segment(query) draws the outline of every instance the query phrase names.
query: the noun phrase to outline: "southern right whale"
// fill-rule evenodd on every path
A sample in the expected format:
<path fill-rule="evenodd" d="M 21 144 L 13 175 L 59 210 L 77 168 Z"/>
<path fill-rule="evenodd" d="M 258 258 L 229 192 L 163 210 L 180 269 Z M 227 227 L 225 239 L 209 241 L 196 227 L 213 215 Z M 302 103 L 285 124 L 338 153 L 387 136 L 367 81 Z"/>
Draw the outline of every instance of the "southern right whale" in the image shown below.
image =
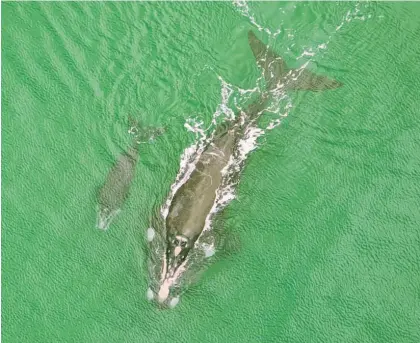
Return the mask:
<path fill-rule="evenodd" d="M 257 63 L 262 69 L 267 86 L 266 91 L 261 94 L 258 99 L 247 107 L 242 117 L 238 114 L 234 120 L 222 123 L 216 130 L 212 140 L 204 150 L 188 180 L 177 190 L 170 204 L 164 227 L 165 250 L 161 260 L 160 275 L 159 283 L 148 290 L 148 297 L 156 299 L 159 303 L 171 306 L 179 301 L 175 291 L 179 278 L 187 267 L 188 258 L 195 247 L 195 243 L 202 233 L 208 216 L 216 200 L 216 192 L 223 184 L 223 169 L 227 166 L 230 159 L 238 149 L 238 143 L 247 128 L 254 124 L 265 109 L 270 96 L 270 92 L 276 90 L 299 90 L 318 91 L 337 88 L 343 85 L 340 82 L 304 69 L 292 69 L 288 67 L 283 59 L 259 40 L 251 30 L 248 34 L 248 41 Z M 153 240 L 155 235 L 153 231 L 148 231 L 149 241 Z"/>
<path fill-rule="evenodd" d="M 136 167 L 139 155 L 139 145 L 143 142 L 152 140 L 163 133 L 163 128 L 142 128 L 141 132 L 138 122 L 133 117 L 129 116 L 129 122 L 130 126 L 129 133 L 133 135 L 133 139 L 128 149 L 121 154 L 109 172 L 106 180 L 97 194 L 97 219 L 96 228 L 103 230 L 107 230 L 111 223 L 121 210 L 124 203 L 128 197 L 132 181 L 135 175 Z"/>

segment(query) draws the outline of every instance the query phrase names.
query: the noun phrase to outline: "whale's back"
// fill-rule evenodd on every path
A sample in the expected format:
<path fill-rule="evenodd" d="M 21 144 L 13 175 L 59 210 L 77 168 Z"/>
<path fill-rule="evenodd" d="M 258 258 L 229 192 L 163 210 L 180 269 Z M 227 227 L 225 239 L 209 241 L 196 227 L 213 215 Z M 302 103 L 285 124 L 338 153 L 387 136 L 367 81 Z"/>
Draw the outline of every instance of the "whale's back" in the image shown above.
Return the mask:
<path fill-rule="evenodd" d="M 202 231 L 205 225 L 205 221 L 213 206 L 216 198 L 216 192 L 222 182 L 222 170 L 227 164 L 235 146 L 235 133 L 232 131 L 226 131 L 214 140 L 203 153 L 198 162 L 195 169 L 188 180 L 184 183 L 176 193 L 171 203 L 166 222 L 167 229 L 172 233 L 180 233 L 192 239 L 196 239 Z"/>

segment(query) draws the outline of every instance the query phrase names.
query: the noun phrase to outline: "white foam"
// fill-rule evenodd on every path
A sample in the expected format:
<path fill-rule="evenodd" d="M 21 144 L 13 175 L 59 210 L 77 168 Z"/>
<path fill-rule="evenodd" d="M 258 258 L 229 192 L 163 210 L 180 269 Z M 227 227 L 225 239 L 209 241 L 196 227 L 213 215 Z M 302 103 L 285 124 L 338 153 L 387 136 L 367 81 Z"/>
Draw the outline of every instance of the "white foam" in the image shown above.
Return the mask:
<path fill-rule="evenodd" d="M 187 129 L 189 131 L 196 133 L 197 141 L 190 146 L 185 149 L 181 156 L 180 161 L 180 167 L 175 182 L 171 185 L 171 189 L 169 194 L 164 205 L 162 206 L 161 211 L 162 216 L 166 219 L 169 211 L 169 207 L 172 200 L 176 192 L 188 179 L 191 174 L 194 170 L 195 166 L 203 151 L 209 138 L 205 134 L 205 130 L 202 129 L 202 122 L 195 122 L 190 118 L 184 125 Z"/>
<path fill-rule="evenodd" d="M 280 28 L 273 32 L 267 27 L 260 25 L 257 21 L 255 17 L 252 13 L 246 1 L 234 0 L 233 3 L 240 12 L 243 15 L 248 18 L 253 25 L 260 31 L 263 31 L 273 36 L 274 37 L 281 33 L 281 29 Z M 283 14 L 285 13 L 283 9 Z"/>
<path fill-rule="evenodd" d="M 321 50 L 326 49 L 336 31 L 341 30 L 344 25 L 354 20 L 364 20 L 372 18 L 372 14 L 362 15 L 360 13 L 362 4 L 358 1 L 354 7 L 346 11 L 341 20 L 340 24 L 337 25 L 335 31 L 330 34 L 326 42 L 319 44 L 316 48 L 308 47 L 304 47 L 301 55 L 296 59 L 300 59 L 308 56 L 313 57 L 318 54 Z M 287 36 L 291 41 L 294 37 L 294 33 L 290 33 L 291 29 L 283 27 L 283 23 L 280 16 L 279 27 L 275 31 L 257 22 L 254 14 L 246 1 L 234 0 L 233 4 L 238 11 L 244 16 L 248 18 L 251 24 L 255 26 L 258 31 L 267 33 L 270 37 L 274 38 L 283 31 L 287 32 Z M 283 14 L 287 14 L 284 8 L 279 8 L 279 11 Z M 290 7 L 291 12 L 296 9 L 296 5 Z M 290 45 L 293 46 L 294 42 Z"/>
<path fill-rule="evenodd" d="M 203 122 L 189 118 L 184 125 L 189 132 L 195 133 L 196 141 L 190 146 L 185 149 L 180 158 L 180 167 L 175 182 L 171 185 L 171 189 L 164 205 L 162 206 L 161 211 L 162 216 L 166 219 L 169 211 L 169 207 L 176 192 L 189 178 L 189 177 L 194 170 L 195 166 L 208 143 L 212 140 L 214 132 L 214 127 L 210 134 L 205 133 L 210 129 L 203 129 Z M 226 117 L 234 117 L 234 112 L 228 107 L 228 102 L 233 93 L 232 86 L 219 76 L 219 79 L 221 83 L 221 96 L 222 100 L 216 109 L 215 113 L 213 114 L 212 121 L 213 126 L 216 126 L 216 118 L 223 115 Z M 246 89 L 241 91 L 246 92 Z"/>
<path fill-rule="evenodd" d="M 205 257 L 208 258 L 214 255 L 215 253 L 215 249 L 214 245 L 210 245 L 206 244 L 204 247 Z"/>

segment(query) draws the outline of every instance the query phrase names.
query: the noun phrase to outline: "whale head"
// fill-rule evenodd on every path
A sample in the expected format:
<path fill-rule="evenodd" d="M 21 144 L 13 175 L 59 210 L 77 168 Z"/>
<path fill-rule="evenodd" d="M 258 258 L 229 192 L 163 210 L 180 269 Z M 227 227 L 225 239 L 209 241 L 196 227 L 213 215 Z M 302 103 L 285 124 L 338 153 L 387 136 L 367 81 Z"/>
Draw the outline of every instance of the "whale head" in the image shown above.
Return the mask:
<path fill-rule="evenodd" d="M 157 300 L 161 303 L 166 301 L 169 295 L 170 290 L 177 281 L 183 272 L 185 268 L 186 261 L 188 254 L 192 248 L 194 243 L 191 239 L 181 234 L 168 234 L 166 242 L 166 249 L 165 256 L 162 267 L 162 280 L 160 289 L 157 295 Z"/>
<path fill-rule="evenodd" d="M 160 276 L 159 280 L 155 285 L 148 289 L 147 295 L 147 299 L 156 301 L 160 307 L 167 307 L 172 308 L 178 303 L 180 295 L 182 291 L 182 286 L 184 275 L 187 271 L 189 267 L 187 266 L 189 254 L 193 247 L 195 241 L 182 234 L 169 232 L 165 240 L 165 248 L 160 265 Z"/>

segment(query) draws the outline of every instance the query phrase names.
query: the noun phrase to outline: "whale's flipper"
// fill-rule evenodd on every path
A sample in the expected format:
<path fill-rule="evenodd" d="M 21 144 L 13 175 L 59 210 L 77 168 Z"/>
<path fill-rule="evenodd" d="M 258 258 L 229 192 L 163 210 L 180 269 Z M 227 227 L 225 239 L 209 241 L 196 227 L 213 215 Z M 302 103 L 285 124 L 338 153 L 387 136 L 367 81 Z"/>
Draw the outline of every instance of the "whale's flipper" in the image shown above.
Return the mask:
<path fill-rule="evenodd" d="M 319 91 L 338 88 L 344 84 L 340 82 L 322 75 L 318 75 L 306 69 L 294 69 L 288 68 L 285 61 L 256 37 L 254 33 L 250 30 L 248 33 L 248 39 L 249 43 L 258 65 L 262 68 L 269 89 L 281 87 L 288 90 L 300 90 Z"/>

